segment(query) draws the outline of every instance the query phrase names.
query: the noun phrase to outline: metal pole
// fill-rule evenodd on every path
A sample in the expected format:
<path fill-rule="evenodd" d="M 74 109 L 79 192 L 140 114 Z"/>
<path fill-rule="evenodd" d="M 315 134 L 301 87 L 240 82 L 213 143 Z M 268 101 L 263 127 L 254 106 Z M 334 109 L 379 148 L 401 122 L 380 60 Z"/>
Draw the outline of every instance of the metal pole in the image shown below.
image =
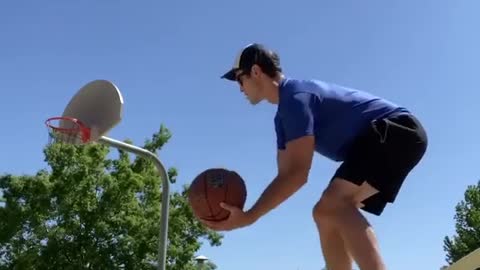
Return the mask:
<path fill-rule="evenodd" d="M 157 156 L 153 153 L 145 149 L 129 144 L 113 139 L 108 137 L 102 136 L 98 141 L 116 148 L 124 150 L 146 158 L 151 158 L 154 162 L 160 174 L 162 181 L 162 193 L 161 212 L 160 231 L 159 236 L 158 259 L 158 270 L 165 270 L 166 268 L 167 239 L 168 233 L 169 204 L 169 195 L 170 191 L 169 186 L 169 180 L 167 172 L 164 166 Z"/>

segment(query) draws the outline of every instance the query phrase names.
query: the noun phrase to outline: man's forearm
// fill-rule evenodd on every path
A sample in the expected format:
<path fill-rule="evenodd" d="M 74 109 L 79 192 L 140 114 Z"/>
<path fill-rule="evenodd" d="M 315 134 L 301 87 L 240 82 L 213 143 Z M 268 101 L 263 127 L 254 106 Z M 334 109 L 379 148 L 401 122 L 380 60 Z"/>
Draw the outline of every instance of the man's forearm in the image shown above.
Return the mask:
<path fill-rule="evenodd" d="M 296 174 L 284 175 L 277 175 L 264 191 L 260 197 L 257 201 L 248 212 L 249 212 L 254 220 L 256 220 L 270 211 L 279 205 L 287 199 L 302 187 L 306 182 L 307 178 L 304 174 L 294 173 Z"/>

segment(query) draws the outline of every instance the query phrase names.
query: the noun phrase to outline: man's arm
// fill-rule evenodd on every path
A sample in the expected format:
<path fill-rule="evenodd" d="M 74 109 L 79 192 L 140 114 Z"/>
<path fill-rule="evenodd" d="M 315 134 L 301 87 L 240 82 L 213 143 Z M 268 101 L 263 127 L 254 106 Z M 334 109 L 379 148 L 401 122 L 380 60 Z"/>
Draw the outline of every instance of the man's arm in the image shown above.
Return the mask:
<path fill-rule="evenodd" d="M 307 135 L 291 141 L 286 144 L 286 150 L 278 150 L 277 155 L 278 171 L 277 175 L 274 179 L 264 191 L 258 200 L 248 212 L 248 213 L 254 221 L 258 219 L 282 203 L 302 187 L 307 181 L 314 153 L 314 137 L 311 135 Z"/>
<path fill-rule="evenodd" d="M 250 218 L 254 221 L 276 207 L 287 199 L 302 187 L 307 181 L 313 157 L 315 147 L 314 130 L 315 121 L 314 118 L 315 105 L 317 101 L 316 97 L 309 93 L 298 93 L 284 98 L 278 112 L 276 120 L 277 142 L 278 154 L 277 152 L 278 171 L 277 175 L 265 190 L 251 209 L 247 211 Z"/>

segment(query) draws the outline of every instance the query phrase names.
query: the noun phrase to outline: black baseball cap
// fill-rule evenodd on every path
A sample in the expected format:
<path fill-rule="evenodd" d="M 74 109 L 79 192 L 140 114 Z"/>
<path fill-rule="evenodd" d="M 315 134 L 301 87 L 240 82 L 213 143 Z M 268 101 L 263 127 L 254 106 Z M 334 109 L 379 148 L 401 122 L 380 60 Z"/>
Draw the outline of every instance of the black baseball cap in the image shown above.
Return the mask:
<path fill-rule="evenodd" d="M 233 67 L 220 77 L 223 79 L 228 79 L 226 80 L 236 81 L 236 72 L 240 70 L 247 72 L 249 72 L 252 66 L 256 64 L 263 68 L 267 67 L 272 68 L 276 71 L 281 72 L 282 70 L 280 66 L 280 59 L 276 53 L 268 49 L 264 45 L 257 43 L 251 43 L 244 47 L 237 55 L 234 61 Z"/>

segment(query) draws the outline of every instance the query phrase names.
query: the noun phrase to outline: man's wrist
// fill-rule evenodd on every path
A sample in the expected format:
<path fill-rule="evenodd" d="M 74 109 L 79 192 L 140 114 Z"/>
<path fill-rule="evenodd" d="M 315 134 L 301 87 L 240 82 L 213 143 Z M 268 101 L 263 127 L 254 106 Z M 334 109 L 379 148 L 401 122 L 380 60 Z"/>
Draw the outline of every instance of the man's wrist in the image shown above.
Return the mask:
<path fill-rule="evenodd" d="M 252 223 L 256 222 L 261 216 L 261 214 L 253 207 L 249 209 L 246 213 L 249 219 L 249 222 Z"/>

